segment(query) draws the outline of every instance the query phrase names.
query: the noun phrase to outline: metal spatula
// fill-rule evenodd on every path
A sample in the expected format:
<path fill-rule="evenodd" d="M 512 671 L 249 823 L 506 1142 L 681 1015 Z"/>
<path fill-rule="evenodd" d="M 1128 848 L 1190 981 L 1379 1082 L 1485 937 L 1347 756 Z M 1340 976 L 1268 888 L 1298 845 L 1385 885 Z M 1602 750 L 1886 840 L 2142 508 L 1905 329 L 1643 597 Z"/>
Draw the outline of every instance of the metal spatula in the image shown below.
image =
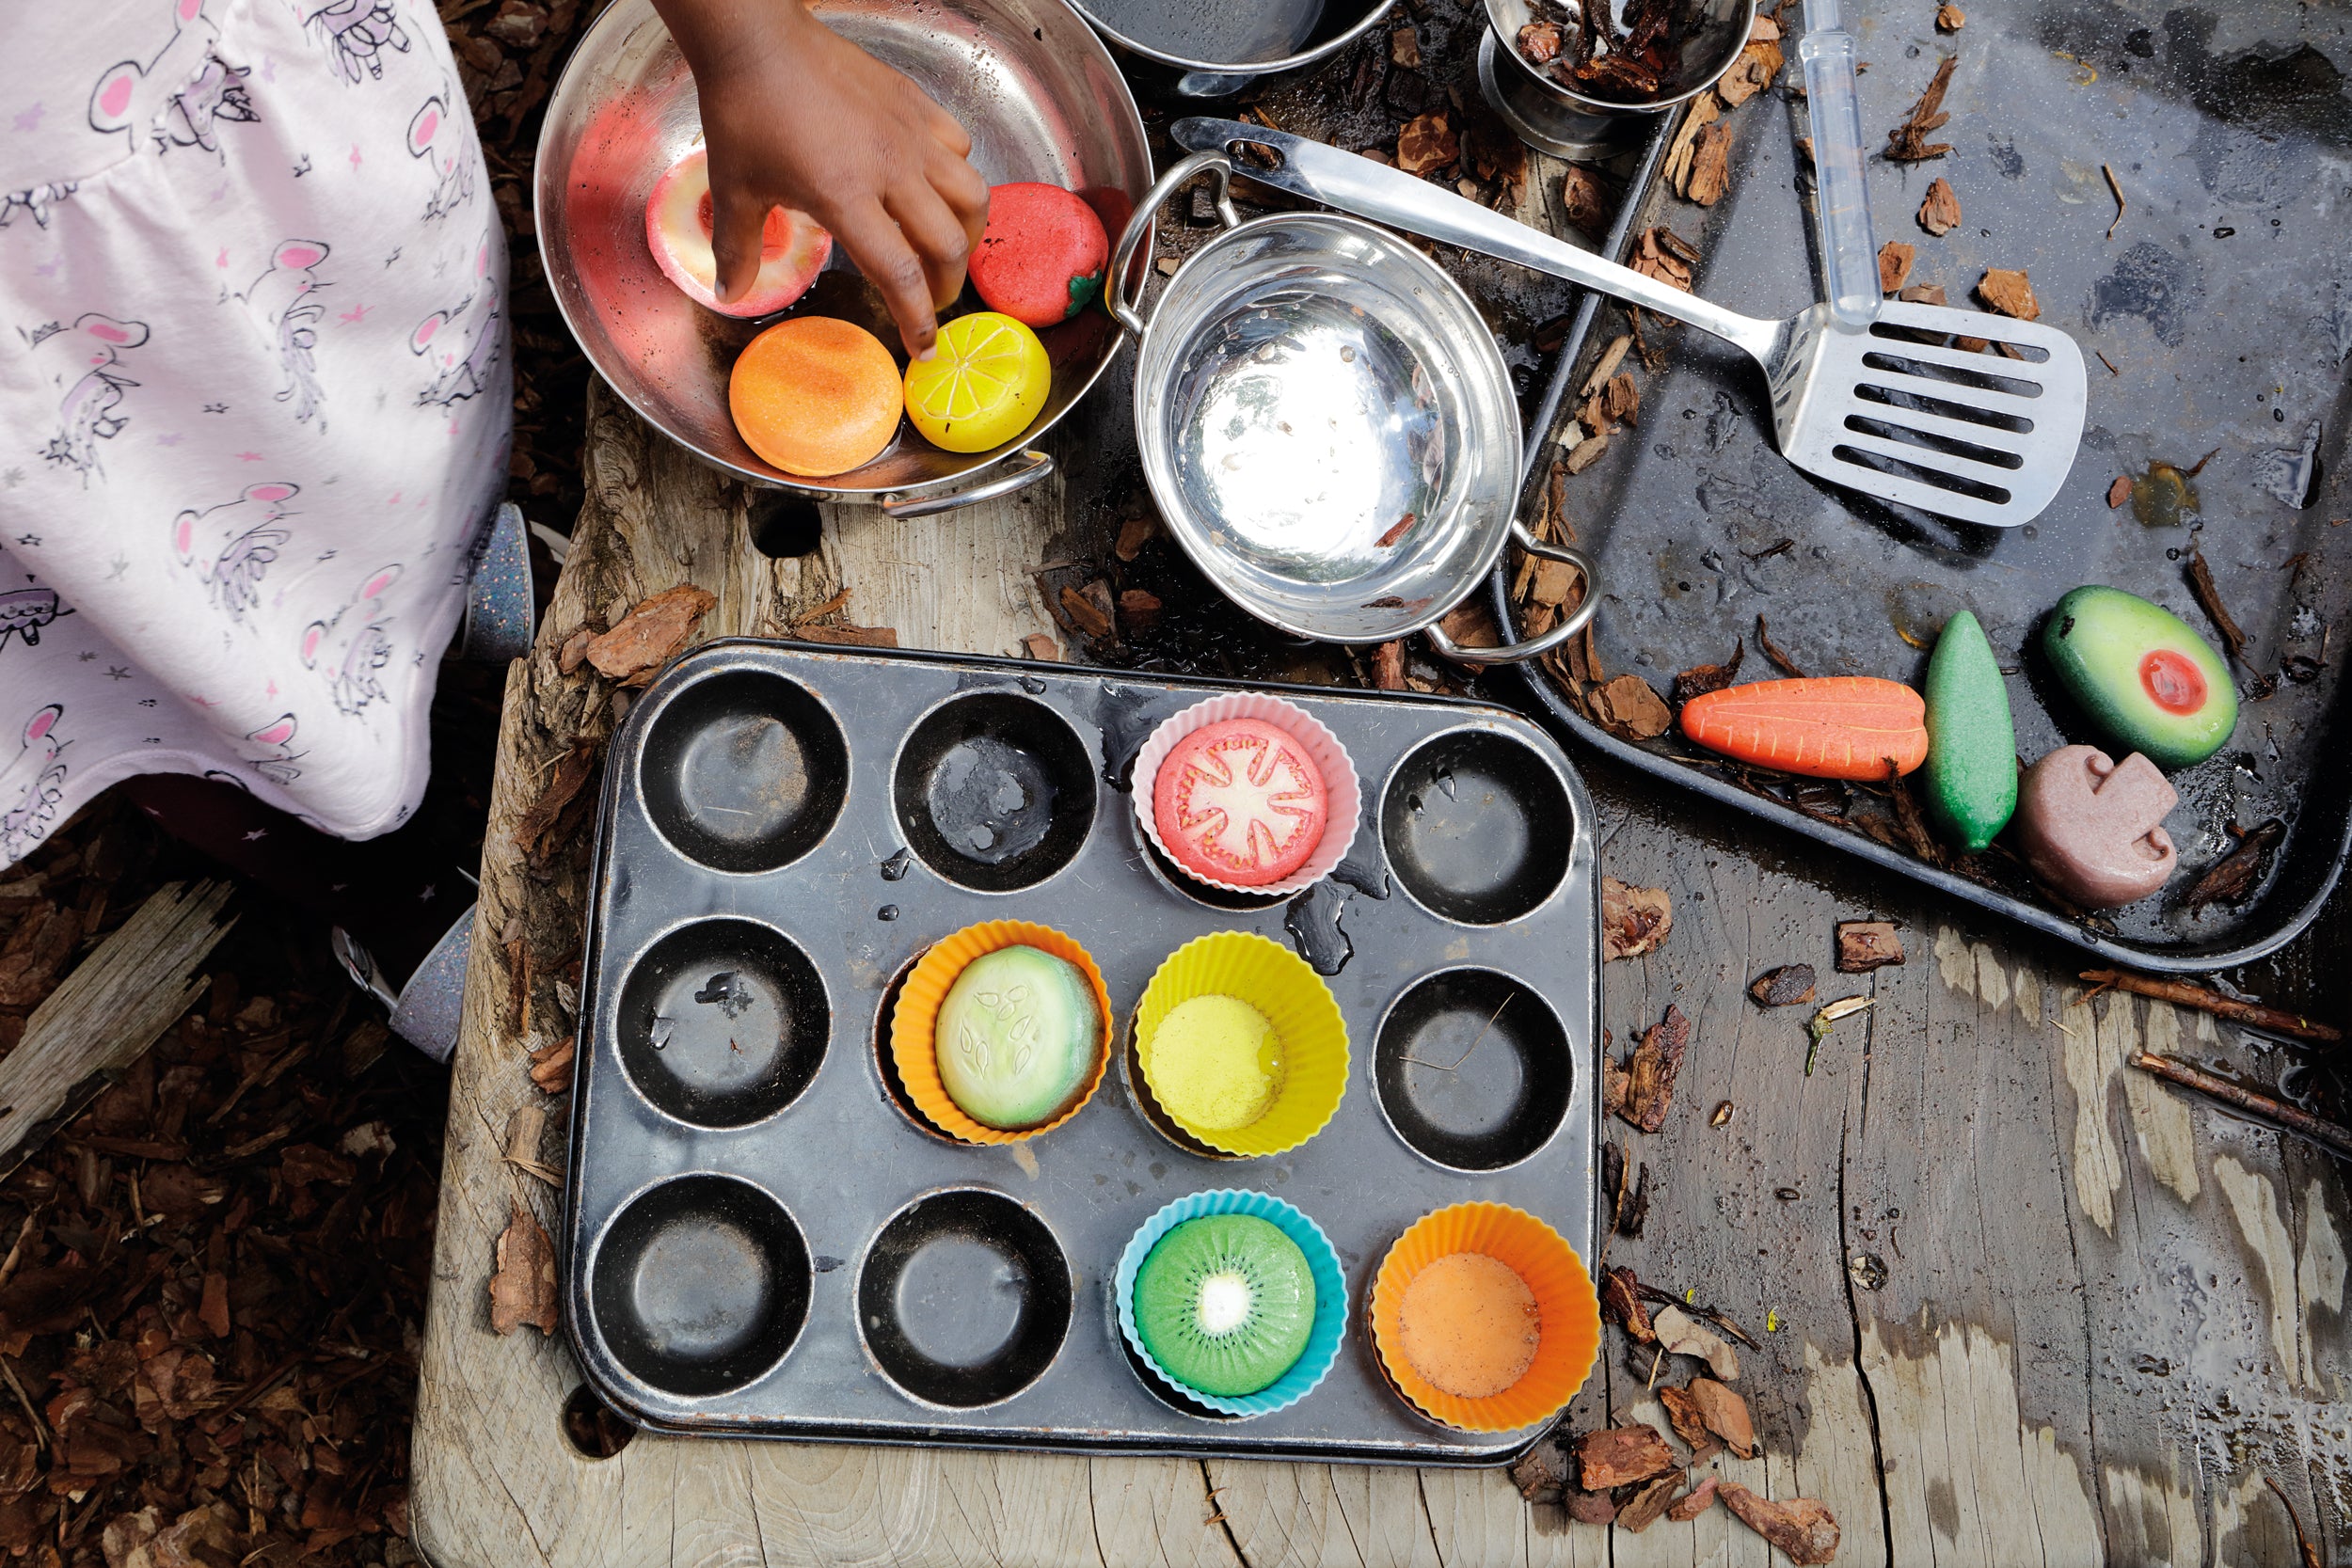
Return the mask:
<path fill-rule="evenodd" d="M 1867 325 L 1843 325 L 1826 303 L 1782 323 L 1745 317 L 1566 244 L 1414 177 L 1316 142 L 1245 122 L 1195 117 L 1172 126 L 1173 139 L 1192 151 L 1256 145 L 1277 155 L 1279 166 L 1240 166 L 1251 180 L 1374 221 L 1564 277 L 1706 330 L 1750 354 L 1768 376 L 1780 450 L 1798 467 L 1868 497 L 1958 520 L 1994 527 L 2017 527 L 2038 516 L 2064 482 L 2078 445 L 2087 404 L 2086 371 L 2076 344 L 2061 330 L 1986 313 L 1885 300 Z M 1956 336 L 2016 350 L 2017 357 L 1949 346 Z"/>

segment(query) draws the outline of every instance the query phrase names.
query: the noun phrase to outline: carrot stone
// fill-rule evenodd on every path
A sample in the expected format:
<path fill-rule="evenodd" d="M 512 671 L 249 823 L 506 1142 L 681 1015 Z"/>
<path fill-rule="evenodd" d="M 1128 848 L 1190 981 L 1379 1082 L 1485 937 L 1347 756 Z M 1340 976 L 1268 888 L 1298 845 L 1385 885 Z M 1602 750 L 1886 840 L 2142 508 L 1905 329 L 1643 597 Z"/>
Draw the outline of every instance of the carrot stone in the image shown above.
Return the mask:
<path fill-rule="evenodd" d="M 1924 702 L 1918 693 L 1899 683 L 1872 677 L 1820 677 L 1751 683 L 1707 693 L 1683 705 L 1682 731 L 1692 742 L 1744 762 L 1786 772 L 1830 779 L 1884 780 L 1890 761 L 1900 775 L 1920 768 L 1929 751 Z"/>

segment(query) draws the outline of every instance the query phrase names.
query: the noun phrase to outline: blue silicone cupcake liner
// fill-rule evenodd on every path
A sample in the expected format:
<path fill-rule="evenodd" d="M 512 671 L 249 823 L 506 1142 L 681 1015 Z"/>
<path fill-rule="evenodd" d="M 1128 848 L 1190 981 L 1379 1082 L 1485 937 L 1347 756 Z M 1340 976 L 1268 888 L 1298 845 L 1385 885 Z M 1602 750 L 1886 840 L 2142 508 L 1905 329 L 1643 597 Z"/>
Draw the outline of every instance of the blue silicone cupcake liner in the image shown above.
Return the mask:
<path fill-rule="evenodd" d="M 1269 1195 L 1245 1190 L 1218 1189 L 1193 1194 L 1168 1203 L 1139 1227 L 1121 1253 L 1112 1283 L 1121 1335 L 1151 1372 L 1178 1396 L 1229 1417 L 1252 1418 L 1281 1410 L 1302 1399 L 1325 1379 L 1336 1360 L 1347 1320 L 1346 1286 L 1334 1247 L 1317 1224 L 1295 1206 Z M 1235 1399 L 1215 1396 L 1194 1388 L 1173 1376 L 1157 1362 L 1140 1339 L 1132 1305 L 1136 1274 L 1154 1245 L 1173 1227 L 1194 1218 L 1238 1213 L 1261 1218 L 1276 1226 L 1299 1246 L 1308 1259 L 1316 1292 L 1316 1307 L 1308 1340 L 1297 1360 L 1275 1383 L 1254 1394 Z"/>

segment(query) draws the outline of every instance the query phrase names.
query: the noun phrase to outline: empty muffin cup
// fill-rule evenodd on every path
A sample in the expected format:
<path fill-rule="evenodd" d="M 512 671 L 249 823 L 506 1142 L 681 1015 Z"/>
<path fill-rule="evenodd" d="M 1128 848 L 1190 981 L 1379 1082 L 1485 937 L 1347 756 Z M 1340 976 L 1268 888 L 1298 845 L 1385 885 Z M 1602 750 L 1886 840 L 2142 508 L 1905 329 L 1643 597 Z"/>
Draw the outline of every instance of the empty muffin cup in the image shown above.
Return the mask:
<path fill-rule="evenodd" d="M 925 1120 L 952 1138 L 977 1146 L 1017 1143 L 1053 1130 L 1075 1116 L 1098 1087 L 1108 1064 L 1111 1006 L 1100 970 L 1086 950 L 1061 931 L 1028 922 L 998 921 L 977 924 L 950 934 L 930 948 L 909 972 L 889 1019 L 889 1061 L 906 1095 Z M 1089 1058 L 1076 1075 L 1071 1095 L 1048 1118 L 1023 1128 L 1000 1128 L 984 1124 L 955 1101 L 943 1075 L 938 1034 L 942 1008 L 965 968 L 985 956 L 1014 947 L 1027 947 L 1075 966 L 1090 993 L 1096 1013 Z M 947 1050 L 984 1050 L 1006 1043 L 1017 1050 L 1025 1039 L 1035 1049 L 1039 1022 L 1047 1022 L 1041 999 L 1007 995 L 994 1005 L 1010 1025 L 1001 1040 L 975 1042 L 946 1040 Z M 1027 1069 L 1030 1058 L 996 1063 L 995 1078 Z M 991 1074 L 991 1065 L 985 1059 L 973 1065 L 977 1077 Z"/>
<path fill-rule="evenodd" d="M 840 723 L 804 686 L 766 672 L 737 669 L 694 681 L 666 700 L 643 745 L 638 772 L 648 814 L 664 838 L 691 859 L 723 872 L 752 874 L 774 870 L 805 855 L 830 832 L 847 796 L 849 754 Z"/>
<path fill-rule="evenodd" d="M 1186 1196 L 1163 1206 L 1134 1233 L 1121 1254 L 1111 1282 L 1120 1332 L 1133 1355 L 1152 1375 L 1153 1390 L 1179 1410 L 1195 1404 L 1224 1417 L 1244 1418 L 1268 1414 L 1296 1403 L 1323 1381 L 1336 1361 L 1348 1316 L 1345 1284 L 1334 1248 L 1319 1226 L 1293 1205 L 1264 1193 L 1220 1188 Z M 1206 1391 L 1179 1378 L 1151 1349 L 1137 1316 L 1137 1280 L 1157 1245 L 1188 1221 L 1243 1215 L 1272 1226 L 1304 1256 L 1313 1291 L 1312 1312 L 1295 1359 L 1270 1384 L 1247 1394 L 1222 1395 Z M 1295 1326 L 1274 1320 L 1294 1306 L 1287 1300 L 1269 1306 L 1257 1296 L 1250 1275 L 1252 1244 L 1245 1234 L 1230 1259 L 1211 1260 L 1199 1285 L 1206 1327 L 1231 1342 L 1223 1354 L 1248 1356 L 1257 1348 L 1248 1341 L 1254 1335 L 1278 1335 Z"/>
<path fill-rule="evenodd" d="M 590 1266 L 589 1293 L 595 1330 L 624 1370 L 649 1386 L 674 1396 L 700 1399 L 745 1386 L 768 1373 L 793 1346 L 807 1316 L 813 1276 L 810 1256 L 802 1232 L 783 1206 L 764 1191 L 736 1178 L 700 1172 L 669 1180 L 640 1194 L 616 1216 L 596 1244 Z"/>
<path fill-rule="evenodd" d="M 1073 1283 L 1064 1254 L 1042 1218 L 1006 1194 L 985 1189 L 961 1188 L 928 1194 L 896 1214 L 876 1236 L 860 1269 L 857 1291 L 859 1331 L 870 1355 L 887 1377 L 914 1399 L 932 1404 L 965 1410 L 998 1403 L 1024 1391 L 1051 1366 L 1066 1337 L 1073 1313 Z"/>
<path fill-rule="evenodd" d="M 907 736 L 894 769 L 893 804 L 909 845 L 928 867 L 951 882 L 983 892 L 1005 893 L 1033 886 L 1063 868 L 1079 852 L 1094 822 L 1096 780 L 1086 746 L 1065 720 L 1045 705 L 1011 691 L 971 691 L 953 697 L 925 715 Z"/>
<path fill-rule="evenodd" d="M 1485 1433 L 1516 1431 L 1550 1418 L 1581 1389 L 1597 1358 L 1601 1335 L 1597 1296 L 1586 1265 L 1569 1243 L 1545 1222 L 1518 1209 L 1490 1202 L 1469 1202 L 1434 1211 L 1410 1226 L 1389 1249 L 1375 1275 L 1369 1306 L 1371 1330 L 1381 1368 L 1393 1387 L 1422 1414 L 1450 1428 Z"/>
<path fill-rule="evenodd" d="M 1379 1025 L 1374 1052 L 1374 1091 L 1386 1118 L 1407 1146 L 1437 1164 L 1463 1171 L 1502 1170 L 1533 1156 L 1549 1143 L 1565 1117 L 1576 1073 L 1568 1036 L 1556 1012 L 1536 990 L 1502 972 L 1458 967 L 1425 976 L 1396 998 Z"/>
<path fill-rule="evenodd" d="M 1207 698 L 1175 713 L 1153 729 L 1137 753 L 1133 768 L 1133 807 L 1139 830 L 1160 856 L 1184 878 L 1232 894 L 1285 898 L 1317 882 L 1338 865 L 1353 845 L 1361 811 L 1360 787 L 1351 756 L 1334 733 L 1297 705 L 1262 693 L 1239 692 Z M 1162 769 L 1177 755 L 1176 767 L 1201 767 L 1183 760 L 1185 740 L 1208 727 L 1238 721 L 1267 725 L 1296 742 L 1318 776 L 1323 798 L 1308 828 L 1318 835 L 1302 863 L 1281 876 L 1252 882 L 1218 877 L 1208 870 L 1200 854 L 1167 841 L 1159 819 Z M 1256 843 L 1273 852 L 1272 833 L 1291 832 L 1310 811 L 1297 781 L 1260 752 L 1251 752 L 1255 768 L 1242 768 L 1207 782 L 1200 828 L 1238 846 Z"/>
<path fill-rule="evenodd" d="M 617 1054 L 631 1084 L 657 1110 L 698 1127 L 733 1128 L 757 1122 L 794 1101 L 813 1080 L 826 1051 L 832 1018 L 821 977 L 804 952 L 781 931 L 748 919 L 723 918 L 698 921 L 667 933 L 638 959 L 623 984 L 617 1020 Z"/>
<path fill-rule="evenodd" d="M 1185 1135 L 1224 1153 L 1244 1157 L 1277 1154 L 1305 1143 L 1327 1125 L 1344 1097 L 1350 1067 L 1347 1027 L 1327 984 L 1290 949 L 1253 932 L 1217 932 L 1188 942 L 1161 963 L 1137 1004 L 1133 1023 L 1136 1059 L 1152 1101 Z"/>
<path fill-rule="evenodd" d="M 1496 729 L 1464 728 L 1426 739 L 1395 768 L 1383 794 L 1379 828 L 1387 859 L 1409 896 L 1441 918 L 1468 925 L 1497 925 L 1522 918 L 1547 902 L 1565 879 L 1575 823 L 1567 787 L 1553 768 L 1527 742 Z"/>

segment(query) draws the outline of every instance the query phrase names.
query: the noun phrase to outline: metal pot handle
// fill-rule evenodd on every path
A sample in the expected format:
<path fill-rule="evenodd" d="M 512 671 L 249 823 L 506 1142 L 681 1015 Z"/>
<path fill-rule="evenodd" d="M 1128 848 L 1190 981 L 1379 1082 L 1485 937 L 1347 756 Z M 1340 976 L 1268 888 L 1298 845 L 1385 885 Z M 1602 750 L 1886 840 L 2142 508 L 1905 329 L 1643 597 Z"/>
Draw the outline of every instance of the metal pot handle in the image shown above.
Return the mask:
<path fill-rule="evenodd" d="M 1433 647 L 1443 656 L 1461 664 L 1482 665 L 1523 662 L 1554 650 L 1582 630 L 1594 616 L 1599 603 L 1597 568 L 1590 557 L 1577 548 L 1538 541 L 1515 518 L 1511 530 L 1513 542 L 1529 554 L 1575 566 L 1581 576 L 1583 591 L 1580 604 L 1561 624 L 1534 638 L 1493 648 L 1472 648 L 1457 644 L 1434 624 L 1422 629 Z"/>
<path fill-rule="evenodd" d="M 1042 481 L 1055 471 L 1055 459 L 1042 450 L 1025 449 L 1008 462 L 1009 472 L 963 490 L 938 495 L 901 496 L 895 492 L 885 494 L 879 502 L 881 510 L 894 518 L 910 519 L 936 515 L 1002 498 Z"/>
<path fill-rule="evenodd" d="M 1194 152 L 1172 166 L 1158 180 L 1134 212 L 1119 238 L 1107 270 L 1106 304 L 1110 313 L 1127 333 L 1140 339 L 1147 325 L 1136 308 L 1136 302 L 1126 297 L 1127 279 L 1134 252 L 1150 231 L 1157 213 L 1168 198 L 1204 170 L 1215 173 L 1216 188 L 1216 209 L 1226 229 L 1237 227 L 1242 221 L 1229 196 L 1232 165 L 1222 151 Z M 1149 287 L 1148 273 L 1142 287 Z"/>

